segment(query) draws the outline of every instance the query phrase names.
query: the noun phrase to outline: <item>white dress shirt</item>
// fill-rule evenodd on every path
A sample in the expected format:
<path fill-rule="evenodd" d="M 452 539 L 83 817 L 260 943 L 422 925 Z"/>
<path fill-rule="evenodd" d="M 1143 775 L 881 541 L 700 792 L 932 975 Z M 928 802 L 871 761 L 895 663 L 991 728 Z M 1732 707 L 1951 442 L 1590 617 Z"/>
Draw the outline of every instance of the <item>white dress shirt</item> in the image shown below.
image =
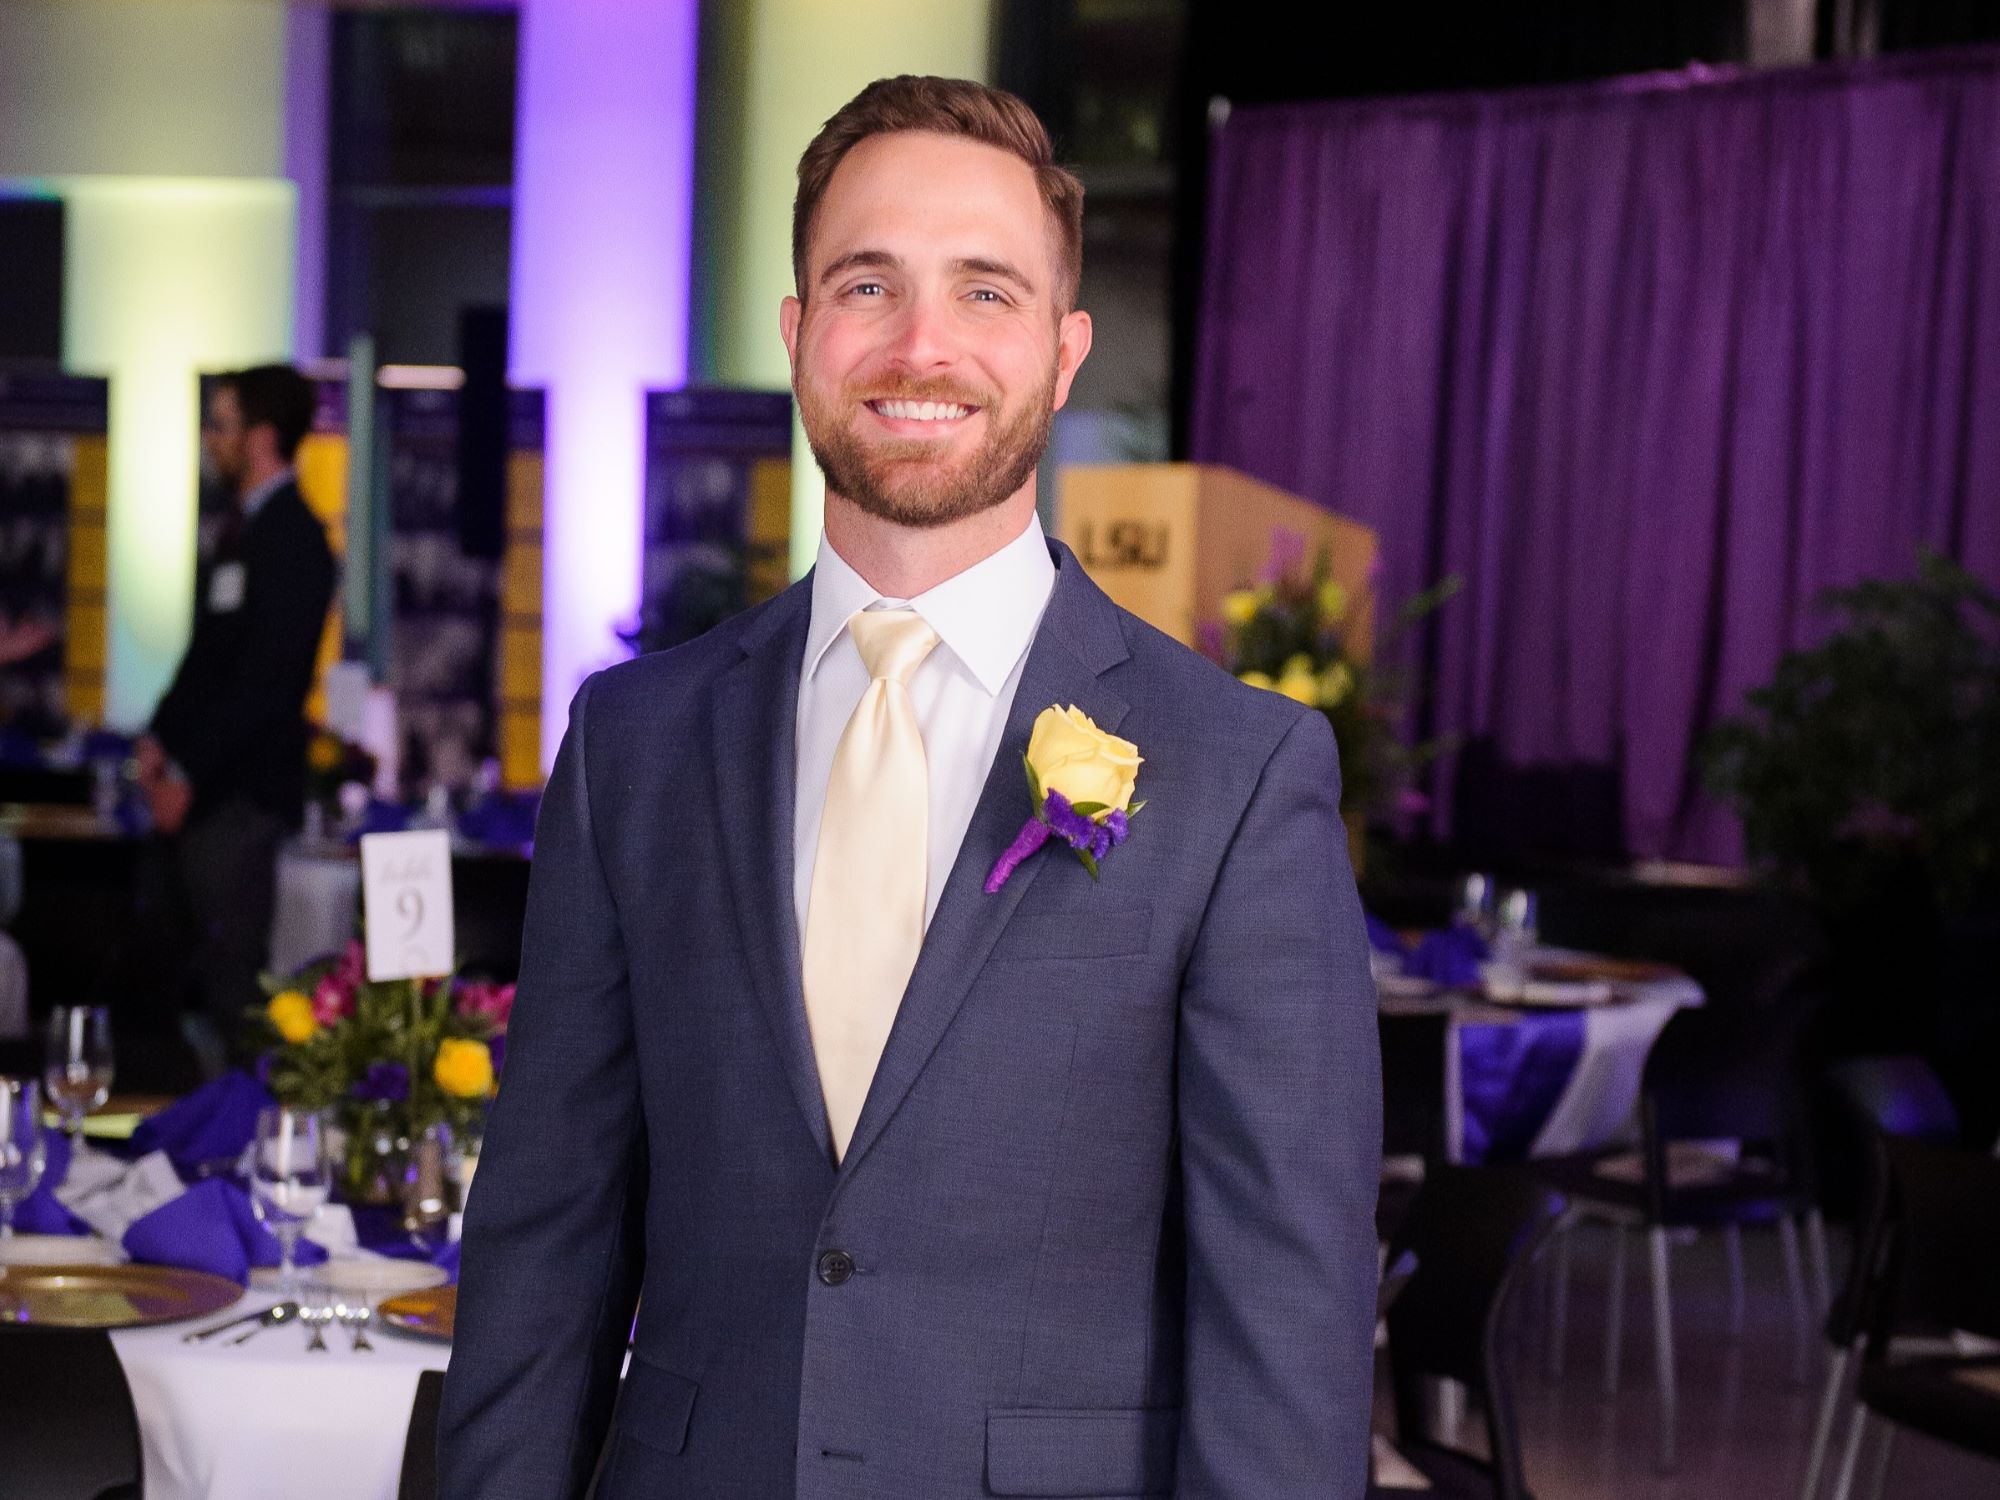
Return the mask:
<path fill-rule="evenodd" d="M 914 673 L 907 688 L 925 745 L 928 786 L 928 864 L 925 923 L 933 916 L 1002 737 L 1030 645 L 1054 585 L 1055 571 L 1039 521 L 1033 517 L 1020 536 L 977 564 L 911 600 L 888 599 L 875 591 L 822 536 L 813 577 L 811 615 L 802 666 L 798 701 L 793 893 L 799 933 L 803 942 L 826 790 L 840 737 L 868 685 L 867 673 L 846 625 L 854 614 L 869 608 L 911 608 L 936 632 L 940 642 Z"/>

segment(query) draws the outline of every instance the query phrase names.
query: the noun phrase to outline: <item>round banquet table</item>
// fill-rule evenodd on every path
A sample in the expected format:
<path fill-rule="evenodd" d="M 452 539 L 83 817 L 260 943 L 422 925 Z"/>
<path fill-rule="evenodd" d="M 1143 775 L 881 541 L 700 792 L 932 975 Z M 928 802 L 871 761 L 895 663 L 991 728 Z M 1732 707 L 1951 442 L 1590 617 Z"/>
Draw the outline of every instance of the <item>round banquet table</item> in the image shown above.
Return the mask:
<path fill-rule="evenodd" d="M 419 1341 L 370 1325 L 373 1354 L 352 1351 L 349 1332 L 335 1325 L 327 1330 L 328 1353 L 307 1353 L 307 1331 L 296 1325 L 267 1328 L 240 1346 L 230 1347 L 227 1334 L 194 1346 L 182 1342 L 184 1333 L 276 1302 L 275 1294 L 253 1289 L 228 1312 L 191 1323 L 113 1331 L 110 1337 L 130 1385 L 141 1434 L 146 1500 L 395 1500 L 404 1444 L 419 1374 L 446 1366 L 450 1351 L 445 1343 Z"/>
<path fill-rule="evenodd" d="M 1701 986 L 1687 975 L 1675 973 L 1619 986 L 1616 1001 L 1572 1007 L 1501 1005 L 1461 992 L 1419 998 L 1383 996 L 1380 1006 L 1386 1015 L 1444 1014 L 1448 1019 L 1443 1056 L 1444 1148 L 1449 1160 L 1472 1163 L 1572 1154 L 1630 1142 L 1645 1061 L 1656 1038 L 1677 1010 L 1705 1003 Z M 1569 950 L 1539 949 L 1523 957 L 1527 963 L 1558 962 L 1587 957 Z"/>

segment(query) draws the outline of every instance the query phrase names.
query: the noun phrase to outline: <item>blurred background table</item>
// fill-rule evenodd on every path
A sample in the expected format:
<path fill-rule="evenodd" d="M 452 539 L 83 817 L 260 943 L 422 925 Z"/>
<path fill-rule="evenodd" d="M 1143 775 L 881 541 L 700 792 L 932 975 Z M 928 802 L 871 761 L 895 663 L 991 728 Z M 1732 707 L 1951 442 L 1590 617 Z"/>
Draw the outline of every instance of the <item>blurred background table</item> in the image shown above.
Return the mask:
<path fill-rule="evenodd" d="M 1619 1143 L 1630 1128 L 1645 1062 L 1654 1041 L 1676 1010 L 1705 1002 L 1703 987 L 1688 975 L 1673 972 L 1622 985 L 1613 1001 L 1572 1007 L 1501 1005 L 1471 993 L 1448 991 L 1421 997 L 1386 995 L 1381 1000 L 1388 1152 L 1471 1163 L 1563 1155 Z M 1578 956 L 1565 950 L 1545 949 L 1531 956 L 1538 961 L 1561 961 Z"/>

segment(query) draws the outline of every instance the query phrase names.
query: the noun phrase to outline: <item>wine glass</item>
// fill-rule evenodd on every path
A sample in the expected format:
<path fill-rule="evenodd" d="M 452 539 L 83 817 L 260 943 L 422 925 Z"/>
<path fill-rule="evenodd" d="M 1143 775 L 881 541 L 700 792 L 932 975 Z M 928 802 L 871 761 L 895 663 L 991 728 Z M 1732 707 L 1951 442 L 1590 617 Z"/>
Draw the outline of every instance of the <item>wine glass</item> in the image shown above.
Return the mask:
<path fill-rule="evenodd" d="M 281 1243 L 280 1296 L 296 1301 L 299 1291 L 295 1255 L 298 1238 L 330 1195 L 331 1167 L 323 1120 L 317 1112 L 285 1107 L 260 1110 L 250 1179 L 253 1209 Z"/>
<path fill-rule="evenodd" d="M 32 1194 L 41 1181 L 46 1162 L 46 1150 L 41 1121 L 42 1104 L 38 1084 L 32 1079 L 0 1078 L 0 1240 L 12 1238 L 14 1206 Z"/>
<path fill-rule="evenodd" d="M 105 1007 L 58 1006 L 52 1011 L 49 1022 L 43 1080 L 48 1100 L 60 1114 L 73 1146 L 79 1141 L 84 1118 L 107 1101 L 114 1075 L 112 1036 L 108 1011 Z"/>
<path fill-rule="evenodd" d="M 1475 872 L 1462 879 L 1454 920 L 1459 925 L 1471 927 L 1483 937 L 1491 939 L 1495 926 L 1497 884 L 1493 874 Z"/>

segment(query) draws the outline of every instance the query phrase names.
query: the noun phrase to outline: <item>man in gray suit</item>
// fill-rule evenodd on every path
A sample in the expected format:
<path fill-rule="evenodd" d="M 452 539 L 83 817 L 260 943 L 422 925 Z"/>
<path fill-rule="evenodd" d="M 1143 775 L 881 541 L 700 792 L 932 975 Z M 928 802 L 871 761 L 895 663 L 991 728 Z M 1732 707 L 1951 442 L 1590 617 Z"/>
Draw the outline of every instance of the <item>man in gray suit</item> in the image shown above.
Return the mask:
<path fill-rule="evenodd" d="M 875 83 L 831 119 L 803 157 L 793 231 L 797 290 L 780 317 L 803 421 L 829 483 L 823 545 L 807 580 L 692 643 L 596 674 L 578 693 L 542 811 L 508 1063 L 466 1220 L 457 1338 L 442 1411 L 442 1492 L 456 1500 L 582 1496 L 602 1458 L 598 1496 L 947 1500 L 979 1496 L 1356 1497 L 1364 1488 L 1371 1377 L 1380 1101 L 1373 991 L 1340 817 L 1336 747 L 1324 717 L 1233 679 L 1112 604 L 1034 520 L 1034 470 L 1092 333 L 1077 307 L 1082 194 L 1019 99 L 969 82 L 907 77 Z"/>

